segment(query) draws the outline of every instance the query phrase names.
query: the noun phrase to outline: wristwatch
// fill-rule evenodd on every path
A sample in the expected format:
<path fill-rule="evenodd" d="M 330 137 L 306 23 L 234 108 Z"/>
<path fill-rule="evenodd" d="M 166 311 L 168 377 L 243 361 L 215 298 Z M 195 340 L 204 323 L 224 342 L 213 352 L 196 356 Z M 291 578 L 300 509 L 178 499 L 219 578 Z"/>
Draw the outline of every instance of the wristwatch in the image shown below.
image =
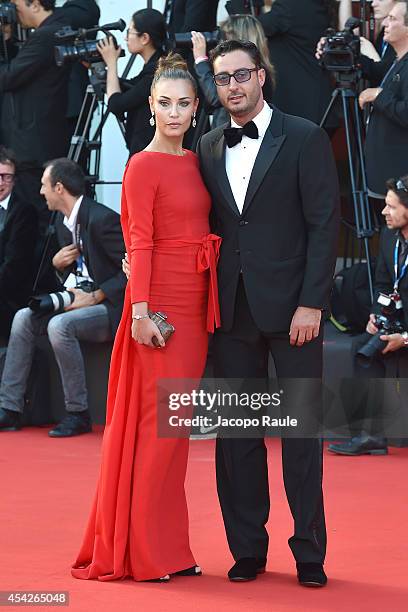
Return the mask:
<path fill-rule="evenodd" d="M 408 331 L 404 331 L 401 335 L 403 339 L 404 346 L 407 347 L 408 347 Z"/>
<path fill-rule="evenodd" d="M 132 315 L 132 320 L 136 320 L 138 321 L 147 318 L 149 318 L 149 315 L 147 314 L 142 314 L 144 315 L 138 314 L 134 315 Z"/>

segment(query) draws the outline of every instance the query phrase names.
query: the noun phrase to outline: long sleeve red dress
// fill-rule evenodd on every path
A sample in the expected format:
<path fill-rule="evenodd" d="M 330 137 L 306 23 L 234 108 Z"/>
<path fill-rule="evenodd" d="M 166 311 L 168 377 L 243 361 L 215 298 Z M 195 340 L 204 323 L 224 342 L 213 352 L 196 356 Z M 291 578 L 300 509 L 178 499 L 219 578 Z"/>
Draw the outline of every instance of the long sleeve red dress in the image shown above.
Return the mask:
<path fill-rule="evenodd" d="M 157 380 L 163 378 L 199 379 L 205 367 L 208 334 L 219 322 L 215 267 L 221 239 L 209 233 L 210 198 L 200 175 L 197 157 L 189 150 L 182 156 L 144 151 L 132 156 L 125 172 L 122 199 L 122 224 L 127 251 L 131 262 L 131 277 L 126 291 L 124 309 L 113 350 L 108 391 L 106 425 L 103 439 L 101 465 L 97 489 L 80 552 L 71 570 L 72 576 L 82 579 L 98 579 L 104 581 L 131 577 L 136 580 L 154 579 L 196 565 L 189 544 L 187 507 L 184 485 L 188 454 L 188 438 L 160 438 L 157 434 Z M 156 349 L 136 343 L 131 336 L 132 303 L 147 301 L 150 310 L 164 311 L 176 330 L 164 348 Z"/>

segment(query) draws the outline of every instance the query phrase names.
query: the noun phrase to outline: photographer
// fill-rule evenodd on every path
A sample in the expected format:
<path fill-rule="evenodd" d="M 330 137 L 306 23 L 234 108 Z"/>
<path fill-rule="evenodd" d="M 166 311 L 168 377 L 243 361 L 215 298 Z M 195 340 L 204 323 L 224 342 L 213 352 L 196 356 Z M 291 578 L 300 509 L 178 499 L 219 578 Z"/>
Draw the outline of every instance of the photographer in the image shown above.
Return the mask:
<path fill-rule="evenodd" d="M 267 102 L 272 102 L 275 80 L 275 71 L 270 61 L 267 41 L 261 24 L 254 16 L 246 15 L 233 15 L 221 24 L 221 31 L 226 40 L 247 40 L 254 43 L 259 49 L 262 60 L 262 65 L 265 70 L 266 78 L 263 88 L 264 98 Z M 205 37 L 201 32 L 192 31 L 193 52 L 195 61 L 195 70 L 201 90 L 213 116 L 212 129 L 229 121 L 229 116 L 223 107 L 218 97 L 217 88 L 214 82 L 212 68 L 207 55 L 207 46 Z"/>
<path fill-rule="evenodd" d="M 47 163 L 42 179 L 42 192 L 51 211 L 58 211 L 56 233 L 59 249 L 55 253 L 52 262 L 58 277 L 68 291 L 61 286 L 63 293 L 40 296 L 31 300 L 30 307 L 18 311 L 13 321 L 0 390 L 0 430 L 20 430 L 20 415 L 23 411 L 25 393 L 37 336 L 47 334 L 59 368 L 63 387 L 67 416 L 48 434 L 52 437 L 70 437 L 91 431 L 91 420 L 87 403 L 87 392 L 83 360 L 79 341 L 105 342 L 113 339 L 121 316 L 126 279 L 121 268 L 121 260 L 124 250 L 119 214 L 85 196 L 85 178 L 82 170 L 76 163 L 64 158 Z"/>
<path fill-rule="evenodd" d="M 204 2 L 201 0 L 166 0 L 164 11 L 165 22 L 170 34 L 194 31 L 214 31 L 217 25 L 217 12 L 219 0 L 207 0 Z"/>
<path fill-rule="evenodd" d="M 9 335 L 13 318 L 17 310 L 26 305 L 30 294 L 34 279 L 34 272 L 33 257 L 38 234 L 36 213 L 33 207 L 20 199 L 16 194 L 15 186 L 17 178 L 16 173 L 17 163 L 13 152 L 0 145 L 0 335 L 2 340 L 7 339 Z"/>
<path fill-rule="evenodd" d="M 364 404 L 367 424 L 363 432 L 347 443 L 329 445 L 329 450 L 334 453 L 348 455 L 375 454 L 386 454 L 387 450 L 386 442 L 383 436 L 381 414 L 383 410 L 382 399 L 374 379 L 395 378 L 397 371 L 401 377 L 408 377 L 408 332 L 403 330 L 408 330 L 408 292 L 407 275 L 408 253 L 408 175 L 398 180 L 388 180 L 387 185 L 386 205 L 382 212 L 387 225 L 382 232 L 375 277 L 375 306 L 367 324 L 366 332 L 355 339 L 353 346 L 354 371 L 359 383 L 352 398 L 357 402 L 356 395 Z M 378 349 L 369 350 L 366 343 L 378 333 L 380 325 L 389 327 L 391 333 L 379 335 L 380 345 Z M 382 312 L 387 301 L 386 296 L 394 296 L 389 309 L 392 315 L 386 317 L 386 322 L 378 321 L 377 316 Z M 363 360 L 357 356 L 362 350 L 367 357 Z M 385 295 L 380 298 L 381 303 L 377 303 L 381 293 Z M 365 386 L 361 379 L 368 380 Z"/>
<path fill-rule="evenodd" d="M 127 146 L 131 155 L 144 149 L 152 140 L 154 133 L 154 127 L 150 123 L 151 112 L 148 100 L 152 82 L 157 63 L 162 54 L 162 48 L 165 42 L 166 34 L 163 15 L 159 11 L 152 9 L 142 9 L 134 14 L 130 22 L 127 32 L 127 42 L 128 50 L 131 54 L 138 55 L 143 59 L 144 67 L 138 76 L 128 81 L 120 80 L 118 76 L 118 61 L 121 51 L 121 47 L 116 48 L 112 38 L 103 40 L 98 44 L 98 49 L 107 67 L 107 87 L 108 107 L 111 112 L 121 119 L 126 115 L 125 137 Z"/>
<path fill-rule="evenodd" d="M 276 90 L 274 94 L 274 103 L 278 108 L 286 113 L 306 118 L 319 124 L 329 103 L 332 90 L 330 76 L 321 69 L 315 57 L 315 48 L 323 33 L 331 26 L 335 26 L 337 22 L 338 4 L 336 0 L 275 0 L 269 12 L 260 15 L 259 18 L 268 39 L 271 60 L 276 69 Z"/>
<path fill-rule="evenodd" d="M 19 167 L 19 182 L 18 189 L 22 200 L 32 203 L 36 207 L 42 229 L 47 226 L 49 216 L 44 200 L 39 196 L 42 166 L 47 159 L 58 157 L 67 153 L 69 142 L 69 131 L 66 116 L 67 106 L 69 69 L 56 67 L 54 56 L 54 34 L 67 23 L 58 11 L 54 12 L 55 0 L 15 0 L 19 23 L 25 28 L 33 28 L 33 32 L 19 50 L 17 46 L 10 42 L 15 57 L 7 64 L 0 65 L 0 92 L 2 96 L 1 115 L 1 142 L 15 151 Z M 10 38 L 10 34 L 6 31 L 3 38 Z"/>
<path fill-rule="evenodd" d="M 388 177 L 397 174 L 401 175 L 406 172 L 408 151 L 408 0 L 401 0 L 394 5 L 384 23 L 384 41 L 393 47 L 396 54 L 396 59 L 384 77 L 379 87 L 371 87 L 365 90 L 360 94 L 359 101 L 361 109 L 369 104 L 370 114 L 367 129 L 365 148 L 367 179 L 369 190 L 375 196 L 384 197 L 384 186 Z"/>

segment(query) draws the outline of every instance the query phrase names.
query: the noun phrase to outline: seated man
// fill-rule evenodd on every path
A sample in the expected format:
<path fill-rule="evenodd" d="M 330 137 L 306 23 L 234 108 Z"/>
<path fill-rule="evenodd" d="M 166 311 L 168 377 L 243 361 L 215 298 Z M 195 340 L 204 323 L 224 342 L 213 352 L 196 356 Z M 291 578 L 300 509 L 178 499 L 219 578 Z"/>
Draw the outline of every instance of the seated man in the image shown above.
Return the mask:
<path fill-rule="evenodd" d="M 23 411 L 25 391 L 33 356 L 36 336 L 47 334 L 60 370 L 67 414 L 65 418 L 48 434 L 52 437 L 68 437 L 91 431 L 91 420 L 87 403 L 87 392 L 83 360 L 79 340 L 103 342 L 113 339 L 121 316 L 126 279 L 121 268 L 124 247 L 119 214 L 85 196 L 85 179 L 82 169 L 73 161 L 63 158 L 49 162 L 43 174 L 41 191 L 51 211 L 57 211 L 56 234 L 60 249 L 55 253 L 52 262 L 57 274 L 72 294 L 73 302 L 50 313 L 39 313 L 28 308 L 18 311 L 13 322 L 0 389 L 0 430 L 20 430 L 20 415 Z"/>
<path fill-rule="evenodd" d="M 383 429 L 383 397 L 375 379 L 395 378 L 397 371 L 401 377 L 408 377 L 408 330 L 408 303 L 408 175 L 396 181 L 391 179 L 387 184 L 386 205 L 382 212 L 388 227 L 382 231 L 379 256 L 377 262 L 375 278 L 375 297 L 373 312 L 370 316 L 365 333 L 355 339 L 353 346 L 354 371 L 359 385 L 353 385 L 354 405 L 359 400 L 365 401 L 364 407 L 366 424 L 363 431 L 349 442 L 338 444 L 330 444 L 328 448 L 333 453 L 346 455 L 379 454 L 387 454 L 387 446 Z M 388 335 L 379 335 L 384 345 L 373 354 L 371 359 L 359 357 L 358 353 L 379 330 L 380 321 L 376 320 L 387 300 L 385 296 L 394 296 L 393 303 L 398 307 L 395 311 L 397 317 L 389 316 L 388 320 L 392 322 L 396 319 L 400 324 Z M 367 385 L 362 384 L 362 379 L 366 379 Z M 379 294 L 385 294 L 381 298 L 378 304 Z"/>
<path fill-rule="evenodd" d="M 13 318 L 18 309 L 26 305 L 31 292 L 34 278 L 34 253 L 38 230 L 37 217 L 35 209 L 17 196 L 14 188 L 16 180 L 16 162 L 13 152 L 0 145 L 0 335 L 2 339 L 8 338 Z"/>

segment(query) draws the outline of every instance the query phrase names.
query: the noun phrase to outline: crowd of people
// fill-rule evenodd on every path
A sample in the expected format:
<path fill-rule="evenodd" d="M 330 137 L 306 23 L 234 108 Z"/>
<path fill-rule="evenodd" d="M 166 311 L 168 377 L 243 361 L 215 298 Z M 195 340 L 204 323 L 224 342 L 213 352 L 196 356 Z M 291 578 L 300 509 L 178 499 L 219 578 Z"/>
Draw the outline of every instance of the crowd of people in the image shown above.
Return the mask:
<path fill-rule="evenodd" d="M 88 82 L 87 68 L 79 62 L 57 66 L 54 57 L 55 33 L 65 26 L 88 28 L 97 24 L 100 14 L 95 0 L 69 0 L 58 9 L 54 0 L 14 0 L 20 25 L 32 31 L 24 44 L 15 40 L 12 27 L 1 26 L 7 54 L 0 65 L 0 334 L 8 345 L 0 386 L 0 431 L 19 431 L 36 339 L 47 334 L 61 375 L 66 415 L 49 433 L 49 437 L 71 437 L 93 431 L 80 341 L 113 342 L 101 470 L 97 492 L 83 543 L 71 573 L 77 578 L 110 580 L 131 576 L 136 580 L 169 581 L 172 576 L 201 574 L 190 548 L 184 484 L 189 438 L 158 438 L 157 379 L 200 379 L 205 367 L 211 333 L 214 376 L 221 379 L 268 380 L 268 359 L 272 356 L 278 379 L 322 379 L 324 316 L 327 312 L 336 261 L 340 213 L 338 178 L 330 137 L 340 124 L 319 126 L 334 90 L 333 75 L 320 65 L 328 28 L 341 29 L 353 12 L 351 0 L 273 0 L 258 14 L 232 14 L 221 23 L 216 42 L 209 39 L 217 24 L 218 1 L 167 0 L 163 11 L 145 8 L 133 13 L 126 32 L 127 52 L 142 59 L 144 67 L 134 79 L 121 79 L 117 68 L 122 49 L 111 36 L 98 41 L 97 50 L 106 67 L 106 95 L 109 111 L 124 121 L 129 160 L 123 180 L 121 216 L 87 196 L 85 170 L 66 156 Z M 384 217 L 375 278 L 375 297 L 365 333 L 355 339 L 351 352 L 358 380 L 398 376 L 408 364 L 408 294 L 408 4 L 407 0 L 372 0 L 377 33 L 374 43 L 361 36 L 361 74 L 369 85 L 358 90 L 360 108 L 367 111 L 365 154 L 369 195 Z M 227 575 L 232 582 L 255 580 L 267 563 L 269 499 L 265 439 L 219 436 L 216 445 L 217 488 L 229 546 L 235 563 Z M 325 586 L 326 534 L 322 488 L 322 439 L 282 438 L 283 475 L 295 530 L 289 542 L 301 586 Z M 358 401 L 366 405 L 366 425 L 349 441 L 330 444 L 329 451 L 343 455 L 386 454 L 388 449 L 381 421 L 381 395 L 360 383 Z M 380 318 L 386 298 L 400 312 L 400 325 L 387 334 Z M 357 354 L 373 335 L 384 344 L 363 367 Z M 166 341 L 150 313 L 164 311 L 176 332 Z M 212 129 L 194 138 L 203 113 Z M 301 401 L 312 407 L 314 398 L 305 383 Z M 176 33 L 187 33 L 188 44 L 177 50 Z M 196 152 L 188 146 L 198 140 Z"/>

